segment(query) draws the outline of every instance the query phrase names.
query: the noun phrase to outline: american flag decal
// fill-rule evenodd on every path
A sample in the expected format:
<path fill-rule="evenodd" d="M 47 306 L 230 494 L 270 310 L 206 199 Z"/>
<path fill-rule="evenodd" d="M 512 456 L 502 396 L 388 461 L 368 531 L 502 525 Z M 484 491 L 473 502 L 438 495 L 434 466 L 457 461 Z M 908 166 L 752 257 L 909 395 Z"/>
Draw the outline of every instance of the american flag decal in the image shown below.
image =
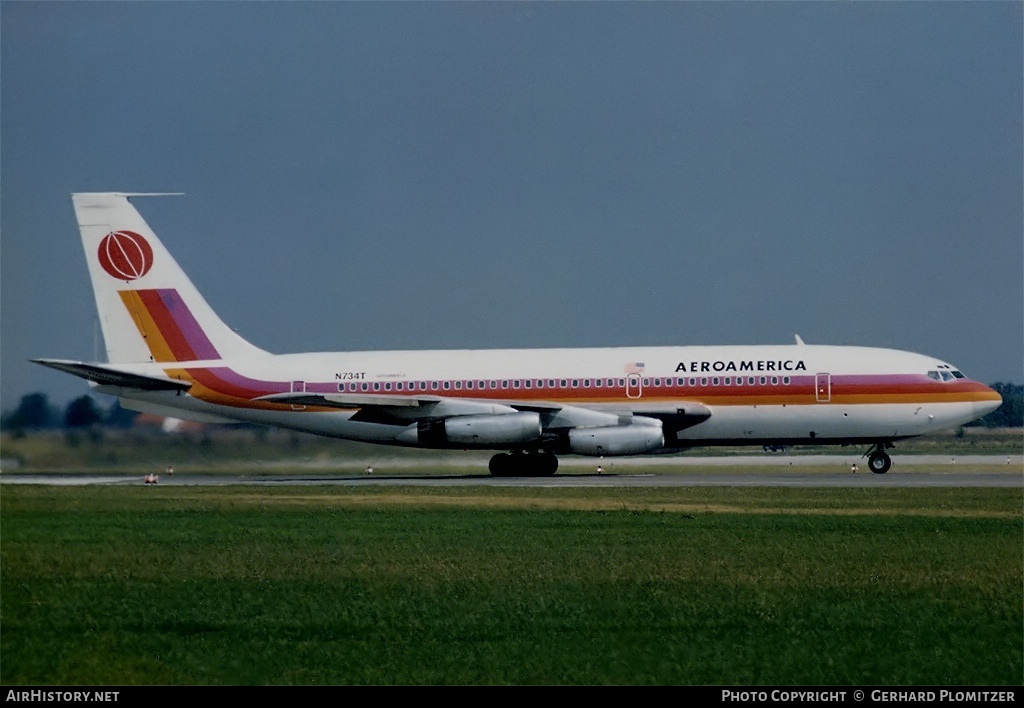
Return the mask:
<path fill-rule="evenodd" d="M 630 374 L 637 374 L 642 373 L 645 367 L 645 362 L 630 362 L 625 365 L 624 369 L 625 373 Z"/>

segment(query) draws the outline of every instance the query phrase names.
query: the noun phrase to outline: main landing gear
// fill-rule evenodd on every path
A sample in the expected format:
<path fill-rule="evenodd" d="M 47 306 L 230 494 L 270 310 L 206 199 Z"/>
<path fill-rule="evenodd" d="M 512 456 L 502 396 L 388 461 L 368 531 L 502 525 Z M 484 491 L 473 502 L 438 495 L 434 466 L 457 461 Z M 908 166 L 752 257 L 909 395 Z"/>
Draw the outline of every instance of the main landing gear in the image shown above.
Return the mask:
<path fill-rule="evenodd" d="M 870 470 L 876 474 L 884 474 L 888 472 L 892 465 L 892 461 L 889 455 L 885 451 L 885 449 L 893 447 L 892 443 L 879 442 L 868 452 L 868 465 Z"/>
<path fill-rule="evenodd" d="M 553 476 L 557 470 L 558 464 L 557 458 L 553 453 L 537 452 L 518 452 L 496 454 L 492 457 L 489 463 L 489 471 L 493 476 L 500 477 L 526 476 L 531 477 Z"/>

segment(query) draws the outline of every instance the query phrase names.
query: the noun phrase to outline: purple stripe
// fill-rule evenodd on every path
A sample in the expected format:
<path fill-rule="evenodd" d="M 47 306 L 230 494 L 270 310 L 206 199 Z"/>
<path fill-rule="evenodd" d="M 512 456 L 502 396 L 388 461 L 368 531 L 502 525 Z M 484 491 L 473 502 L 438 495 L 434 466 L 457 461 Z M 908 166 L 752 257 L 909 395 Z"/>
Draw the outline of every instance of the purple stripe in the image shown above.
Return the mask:
<path fill-rule="evenodd" d="M 166 310 L 198 359 L 220 359 L 221 357 L 219 353 L 176 290 L 172 289 L 162 289 L 157 291 Z"/>
<path fill-rule="evenodd" d="M 286 382 L 263 381 L 244 376 L 227 367 L 186 369 L 198 382 L 218 393 L 238 398 L 247 399 L 269 394 L 286 392 L 290 390 L 290 384 Z"/>

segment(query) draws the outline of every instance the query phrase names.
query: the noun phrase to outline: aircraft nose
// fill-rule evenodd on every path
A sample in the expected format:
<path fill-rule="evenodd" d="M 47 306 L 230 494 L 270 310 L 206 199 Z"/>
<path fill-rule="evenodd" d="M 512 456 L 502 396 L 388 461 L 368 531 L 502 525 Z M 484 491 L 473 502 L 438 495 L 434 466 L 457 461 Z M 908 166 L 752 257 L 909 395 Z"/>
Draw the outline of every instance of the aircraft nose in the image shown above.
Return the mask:
<path fill-rule="evenodd" d="M 1000 394 L 992 388 L 985 386 L 983 394 L 975 404 L 975 409 L 979 418 L 984 416 L 999 408 L 1002 404 L 1003 400 Z"/>

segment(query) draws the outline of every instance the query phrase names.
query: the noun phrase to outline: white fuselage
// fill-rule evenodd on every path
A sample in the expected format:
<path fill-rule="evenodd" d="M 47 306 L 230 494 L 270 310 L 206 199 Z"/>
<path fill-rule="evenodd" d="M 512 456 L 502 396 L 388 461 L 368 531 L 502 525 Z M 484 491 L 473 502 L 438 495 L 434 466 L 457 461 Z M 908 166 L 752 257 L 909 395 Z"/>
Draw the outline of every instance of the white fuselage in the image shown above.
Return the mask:
<path fill-rule="evenodd" d="M 542 404 L 553 410 L 548 428 L 586 425 L 588 413 L 600 413 L 591 424 L 602 425 L 615 416 L 665 412 L 698 403 L 712 413 L 705 421 L 679 431 L 674 447 L 705 444 L 747 444 L 891 440 L 936 432 L 971 421 L 999 404 L 989 388 L 960 377 L 936 375 L 955 369 L 927 356 L 900 351 L 842 346 L 792 345 L 772 346 L 354 352 L 268 355 L 237 362 L 217 361 L 141 365 L 138 370 L 193 380 L 191 393 L 115 391 L 142 409 L 171 411 L 172 416 L 256 422 L 355 440 L 402 444 L 403 410 L 395 409 L 389 422 L 359 421 L 356 410 L 258 402 L 264 396 L 285 392 L 378 397 L 383 400 L 433 395 L 444 399 L 440 415 L 474 414 L 503 406 Z M 409 409 L 409 425 L 417 413 Z"/>

